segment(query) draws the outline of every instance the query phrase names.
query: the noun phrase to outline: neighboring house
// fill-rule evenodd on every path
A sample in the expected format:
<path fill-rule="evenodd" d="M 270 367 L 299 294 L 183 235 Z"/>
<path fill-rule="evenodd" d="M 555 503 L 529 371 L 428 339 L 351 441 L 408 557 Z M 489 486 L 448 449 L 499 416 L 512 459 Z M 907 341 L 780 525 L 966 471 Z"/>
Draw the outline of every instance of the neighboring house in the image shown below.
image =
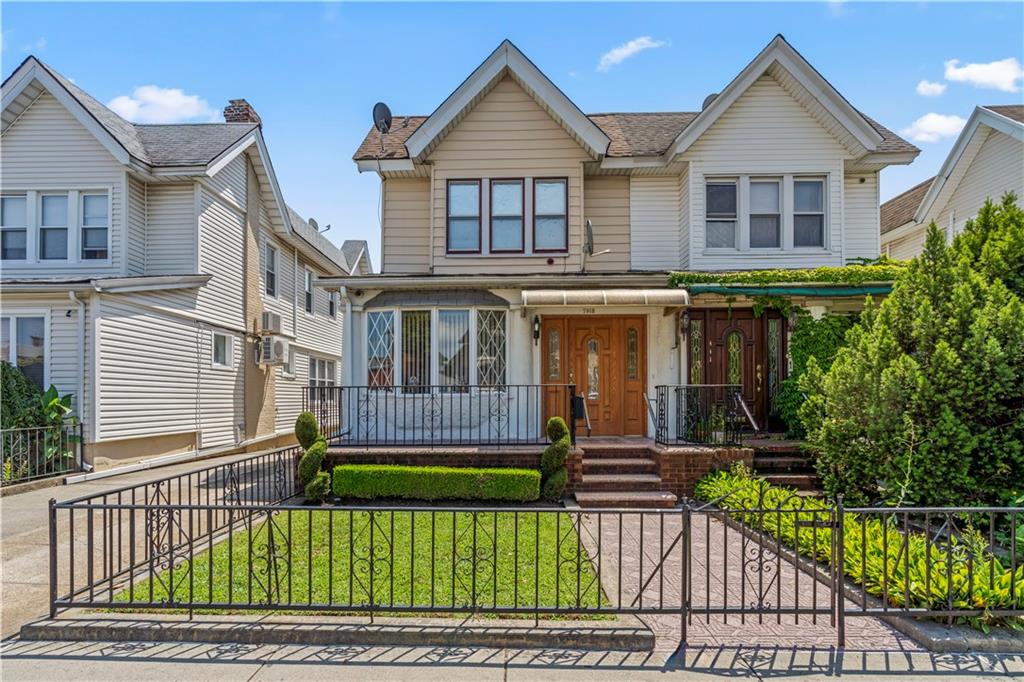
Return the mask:
<path fill-rule="evenodd" d="M 482 442 L 503 428 L 536 432 L 544 415 L 565 412 L 564 403 L 537 406 L 536 394 L 514 391 L 516 385 L 573 384 L 584 397 L 593 435 L 653 435 L 652 402 L 657 385 L 738 383 L 759 420 L 767 416 L 785 369 L 785 321 L 777 312 L 755 317 L 750 298 L 702 295 L 694 301 L 686 290 L 667 288 L 668 271 L 837 266 L 879 256 L 879 172 L 890 164 L 909 164 L 920 151 L 853 107 L 779 35 L 719 93 L 708 97 L 699 112 L 585 114 L 509 41 L 504 42 L 429 116 L 396 116 L 386 136 L 372 129 L 353 157 L 360 171 L 377 172 L 382 184 L 382 262 L 380 274 L 324 280 L 324 286 L 338 289 L 352 315 L 345 331 L 343 384 L 353 387 L 349 434 L 371 434 L 370 440 L 430 441 L 432 427 L 448 428 L 455 418 L 470 424 L 462 439 Z M 494 391 L 505 391 L 506 405 L 492 402 Z M 450 394 L 480 395 L 458 404 Z M 843 299 L 839 290 L 823 306 Z M 859 306 L 862 294 L 845 302 Z"/>
<path fill-rule="evenodd" d="M 98 465 L 157 456 L 266 446 L 289 437 L 307 385 L 335 383 L 341 359 L 342 314 L 335 295 L 313 286 L 318 277 L 369 272 L 364 246 L 353 242 L 340 251 L 284 203 L 262 135 L 260 119 L 245 100 L 233 100 L 225 110 L 225 123 L 138 126 L 121 118 L 54 70 L 30 56 L 3 82 L 0 145 L 2 203 L 0 217 L 2 354 L 42 388 L 51 384 L 75 397 L 75 409 L 85 426 L 86 459 Z M 257 359 L 257 349 L 273 338 L 266 358 Z M 280 329 L 272 315 L 264 322 L 264 310 L 280 315 Z"/>
<path fill-rule="evenodd" d="M 882 252 L 895 259 L 908 259 L 920 254 L 923 248 L 927 226 L 933 222 L 951 238 L 962 231 L 967 220 L 973 218 L 987 199 L 999 201 L 1006 192 L 1014 192 L 1019 199 L 1024 199 L 1024 105 L 977 106 L 937 174 L 881 205 L 881 232 Z"/>

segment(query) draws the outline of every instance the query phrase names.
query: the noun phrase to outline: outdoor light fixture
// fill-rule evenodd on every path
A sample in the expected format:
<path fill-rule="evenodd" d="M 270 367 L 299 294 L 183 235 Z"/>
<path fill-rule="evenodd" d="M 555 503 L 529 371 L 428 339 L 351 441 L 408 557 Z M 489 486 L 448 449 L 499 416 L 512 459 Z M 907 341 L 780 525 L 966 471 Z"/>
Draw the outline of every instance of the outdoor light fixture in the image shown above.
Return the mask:
<path fill-rule="evenodd" d="M 541 333 L 541 322 L 539 316 L 535 315 L 533 319 L 533 336 L 534 344 L 537 345 L 539 341 Z"/>
<path fill-rule="evenodd" d="M 681 314 L 679 319 L 680 325 L 680 330 L 683 334 L 687 333 L 690 325 L 690 319 L 688 310 L 684 310 Z"/>

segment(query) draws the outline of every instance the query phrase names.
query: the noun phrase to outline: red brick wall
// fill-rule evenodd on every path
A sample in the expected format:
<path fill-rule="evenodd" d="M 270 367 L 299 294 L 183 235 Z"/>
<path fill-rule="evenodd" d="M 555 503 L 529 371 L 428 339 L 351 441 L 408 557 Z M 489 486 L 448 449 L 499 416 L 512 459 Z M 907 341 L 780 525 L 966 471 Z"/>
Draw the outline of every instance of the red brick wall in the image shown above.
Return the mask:
<path fill-rule="evenodd" d="M 659 448 L 656 452 L 659 476 L 662 480 L 661 490 L 672 492 L 678 496 L 692 496 L 696 482 L 710 471 L 727 468 L 734 462 L 742 461 L 751 469 L 753 464 L 753 450 L 748 448 L 724 447 L 681 447 L 679 448 Z"/>

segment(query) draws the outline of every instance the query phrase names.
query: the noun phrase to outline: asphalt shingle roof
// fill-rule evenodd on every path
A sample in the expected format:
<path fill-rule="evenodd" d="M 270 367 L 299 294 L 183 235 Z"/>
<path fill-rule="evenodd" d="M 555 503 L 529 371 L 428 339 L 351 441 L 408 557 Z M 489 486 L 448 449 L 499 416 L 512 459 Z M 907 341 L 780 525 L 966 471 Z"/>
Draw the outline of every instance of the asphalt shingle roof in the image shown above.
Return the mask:
<path fill-rule="evenodd" d="M 935 179 L 934 177 L 926 180 L 880 205 L 880 233 L 885 234 L 911 221 L 922 201 Z"/>
<path fill-rule="evenodd" d="M 982 108 L 984 108 L 1016 121 L 1024 124 L 1024 105 L 987 105 Z"/>

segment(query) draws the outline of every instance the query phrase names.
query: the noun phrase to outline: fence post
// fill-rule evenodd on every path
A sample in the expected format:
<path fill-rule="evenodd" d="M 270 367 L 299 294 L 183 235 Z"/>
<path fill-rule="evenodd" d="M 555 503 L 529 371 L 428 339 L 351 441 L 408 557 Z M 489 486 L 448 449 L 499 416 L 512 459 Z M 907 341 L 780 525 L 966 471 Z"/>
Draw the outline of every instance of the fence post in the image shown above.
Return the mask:
<path fill-rule="evenodd" d="M 691 542 L 690 527 L 690 505 L 688 499 L 684 496 L 682 502 L 682 537 L 680 595 L 680 624 L 681 628 L 680 643 L 685 645 L 688 637 L 687 625 L 689 605 L 689 573 Z"/>
<path fill-rule="evenodd" d="M 835 601 L 838 648 L 845 648 L 845 594 L 844 589 L 845 563 L 844 515 L 843 494 L 839 493 L 837 497 L 836 512 L 837 516 L 835 527 L 833 531 L 833 541 L 836 549 L 834 553 L 836 563 L 833 575 L 833 593 Z"/>
<path fill-rule="evenodd" d="M 569 395 L 569 425 L 571 440 L 572 445 L 576 445 L 576 424 L 578 416 L 576 413 L 576 385 L 571 383 L 568 387 Z"/>
<path fill-rule="evenodd" d="M 56 618 L 57 582 L 57 556 L 56 517 L 55 498 L 50 498 L 48 505 L 49 533 L 49 567 L 50 619 Z M 69 540 L 74 543 L 74 537 Z M 75 570 L 72 565 L 69 570 Z"/>

